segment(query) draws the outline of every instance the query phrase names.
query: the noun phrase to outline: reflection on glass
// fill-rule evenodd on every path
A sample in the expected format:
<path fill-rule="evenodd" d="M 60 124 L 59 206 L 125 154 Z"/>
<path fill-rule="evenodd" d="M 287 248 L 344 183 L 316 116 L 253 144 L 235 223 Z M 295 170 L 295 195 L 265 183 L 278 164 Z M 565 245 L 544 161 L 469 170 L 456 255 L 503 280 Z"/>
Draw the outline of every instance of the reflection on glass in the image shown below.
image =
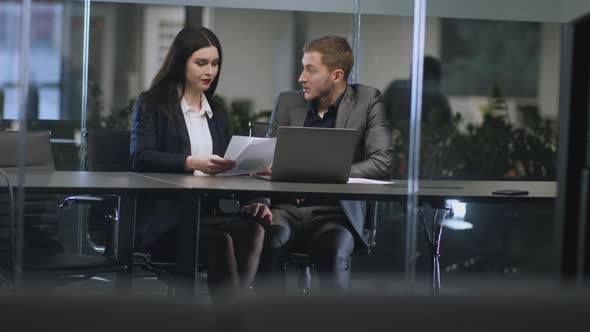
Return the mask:
<path fill-rule="evenodd" d="M 559 69 L 559 25 L 546 23 L 520 22 L 442 18 L 438 19 L 430 18 L 426 41 L 427 55 L 424 62 L 424 79 L 420 177 L 424 179 L 533 180 L 555 180 L 556 137 L 558 86 L 553 80 Z M 410 83 L 407 78 L 399 78 L 390 83 L 384 91 L 384 98 L 394 133 L 396 149 L 394 176 L 400 178 L 406 177 L 408 138 Z"/>
<path fill-rule="evenodd" d="M 533 180 L 554 181 L 556 176 L 556 142 L 558 114 L 560 55 L 560 24 L 539 22 L 509 21 L 501 17 L 486 20 L 442 17 L 430 17 L 428 21 L 425 50 L 423 103 L 422 107 L 420 173 L 421 179 L 460 180 Z M 442 285 L 451 291 L 476 290 L 481 287 L 487 287 L 485 280 L 492 280 L 496 285 L 510 281 L 522 288 L 534 280 L 546 285 L 552 282 L 556 272 L 556 255 L 551 255 L 556 239 L 553 235 L 553 204 L 534 204 L 498 202 L 493 199 L 486 203 L 447 201 L 455 213 L 445 221 L 441 251 Z M 410 93 L 403 85 L 406 75 L 394 80 L 385 91 L 384 95 L 395 135 L 396 155 L 395 165 L 396 177 L 406 177 L 405 164 L 408 148 L 407 120 L 410 107 L 403 103 Z M 418 260 L 419 273 L 427 274 L 430 268 L 427 261 Z M 419 252 L 428 252 L 423 239 L 419 239 Z M 429 66 L 436 59 L 437 66 Z"/>
<path fill-rule="evenodd" d="M 0 72 L 0 121 L 3 121 L 0 128 L 11 126 L 2 120 L 9 119 L 17 119 L 18 115 L 18 91 L 18 74 L 19 63 L 18 59 L 19 49 L 19 32 L 17 28 L 20 22 L 21 4 L 15 1 L 6 2 L 0 3 L 0 68 L 3 68 Z"/>

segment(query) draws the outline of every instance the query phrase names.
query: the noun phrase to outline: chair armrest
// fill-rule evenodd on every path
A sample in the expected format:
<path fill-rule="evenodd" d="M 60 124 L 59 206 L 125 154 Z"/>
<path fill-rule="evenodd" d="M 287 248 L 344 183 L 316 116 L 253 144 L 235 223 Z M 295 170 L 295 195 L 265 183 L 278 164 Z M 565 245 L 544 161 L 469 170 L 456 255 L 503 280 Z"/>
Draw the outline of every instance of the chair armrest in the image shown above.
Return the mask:
<path fill-rule="evenodd" d="M 74 204 L 90 204 L 90 205 L 103 203 L 104 202 L 104 198 L 95 196 L 89 196 L 85 195 L 83 196 L 72 196 L 68 197 L 64 200 L 62 204 L 59 205 L 60 208 L 68 208 L 72 206 Z"/>

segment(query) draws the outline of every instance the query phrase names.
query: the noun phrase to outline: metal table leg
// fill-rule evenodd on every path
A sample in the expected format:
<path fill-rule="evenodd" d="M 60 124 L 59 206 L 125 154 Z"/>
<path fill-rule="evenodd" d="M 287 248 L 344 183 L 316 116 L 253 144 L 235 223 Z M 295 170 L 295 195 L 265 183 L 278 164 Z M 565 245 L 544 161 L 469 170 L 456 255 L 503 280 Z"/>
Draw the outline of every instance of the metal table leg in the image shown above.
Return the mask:
<path fill-rule="evenodd" d="M 431 249 L 432 267 L 432 295 L 439 295 L 441 285 L 440 272 L 440 247 L 442 236 L 443 223 L 447 215 L 452 211 L 451 207 L 444 204 L 436 204 L 431 206 L 434 210 L 431 225 L 428 224 L 421 210 L 419 210 L 419 214 L 423 222 L 426 236 Z"/>
<path fill-rule="evenodd" d="M 127 269 L 116 273 L 115 290 L 126 294 L 130 294 L 132 290 L 132 278 L 134 238 L 136 207 L 136 197 L 126 194 L 120 196 L 118 202 L 118 207 L 119 215 L 115 216 L 118 227 L 116 228 L 115 239 L 118 242 L 115 244 L 116 252 L 116 257 L 119 263 L 125 265 Z"/>
<path fill-rule="evenodd" d="M 194 296 L 196 292 L 196 280 L 198 261 L 198 253 L 200 224 L 201 194 L 185 193 L 181 199 L 184 207 L 183 220 L 179 226 L 179 237 L 177 269 L 177 274 L 174 278 L 174 288 L 171 294 L 178 296 Z"/>

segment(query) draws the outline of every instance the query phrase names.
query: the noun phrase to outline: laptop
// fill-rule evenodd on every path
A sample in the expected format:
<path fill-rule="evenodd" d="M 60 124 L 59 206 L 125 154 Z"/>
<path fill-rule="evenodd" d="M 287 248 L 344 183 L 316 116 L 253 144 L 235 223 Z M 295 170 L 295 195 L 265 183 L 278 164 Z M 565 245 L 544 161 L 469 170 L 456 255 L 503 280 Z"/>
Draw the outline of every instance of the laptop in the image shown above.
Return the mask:
<path fill-rule="evenodd" d="M 358 130 L 353 129 L 331 128 L 283 127 L 279 127 L 272 165 L 272 172 L 270 176 L 256 176 L 269 181 L 295 182 L 336 183 L 347 183 L 349 176 L 356 142 L 360 134 Z"/>

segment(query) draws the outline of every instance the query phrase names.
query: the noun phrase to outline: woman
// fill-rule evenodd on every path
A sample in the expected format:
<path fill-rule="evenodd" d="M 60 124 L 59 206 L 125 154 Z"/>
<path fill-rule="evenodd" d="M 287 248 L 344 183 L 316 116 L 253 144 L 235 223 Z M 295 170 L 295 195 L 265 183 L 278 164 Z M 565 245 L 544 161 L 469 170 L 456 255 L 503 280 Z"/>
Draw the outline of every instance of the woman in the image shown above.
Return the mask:
<path fill-rule="evenodd" d="M 135 104 L 131 134 L 131 151 L 132 167 L 135 171 L 150 172 L 193 173 L 197 175 L 213 175 L 235 167 L 234 161 L 223 159 L 229 140 L 224 111 L 212 100 L 218 83 L 223 58 L 219 41 L 213 32 L 203 27 L 186 27 L 180 31 L 174 40 L 161 67 L 148 90 L 141 94 Z M 251 218 L 219 216 L 217 201 L 210 199 L 202 202 L 203 227 L 201 233 L 199 254 L 208 266 L 208 281 L 210 294 L 214 301 L 227 297 L 233 297 L 251 284 L 255 275 L 264 236 L 264 229 Z M 178 228 L 182 216 L 180 203 L 171 199 L 150 196 L 141 198 L 138 202 L 138 229 L 136 241 L 138 247 L 151 253 L 154 261 L 175 260 Z"/>

